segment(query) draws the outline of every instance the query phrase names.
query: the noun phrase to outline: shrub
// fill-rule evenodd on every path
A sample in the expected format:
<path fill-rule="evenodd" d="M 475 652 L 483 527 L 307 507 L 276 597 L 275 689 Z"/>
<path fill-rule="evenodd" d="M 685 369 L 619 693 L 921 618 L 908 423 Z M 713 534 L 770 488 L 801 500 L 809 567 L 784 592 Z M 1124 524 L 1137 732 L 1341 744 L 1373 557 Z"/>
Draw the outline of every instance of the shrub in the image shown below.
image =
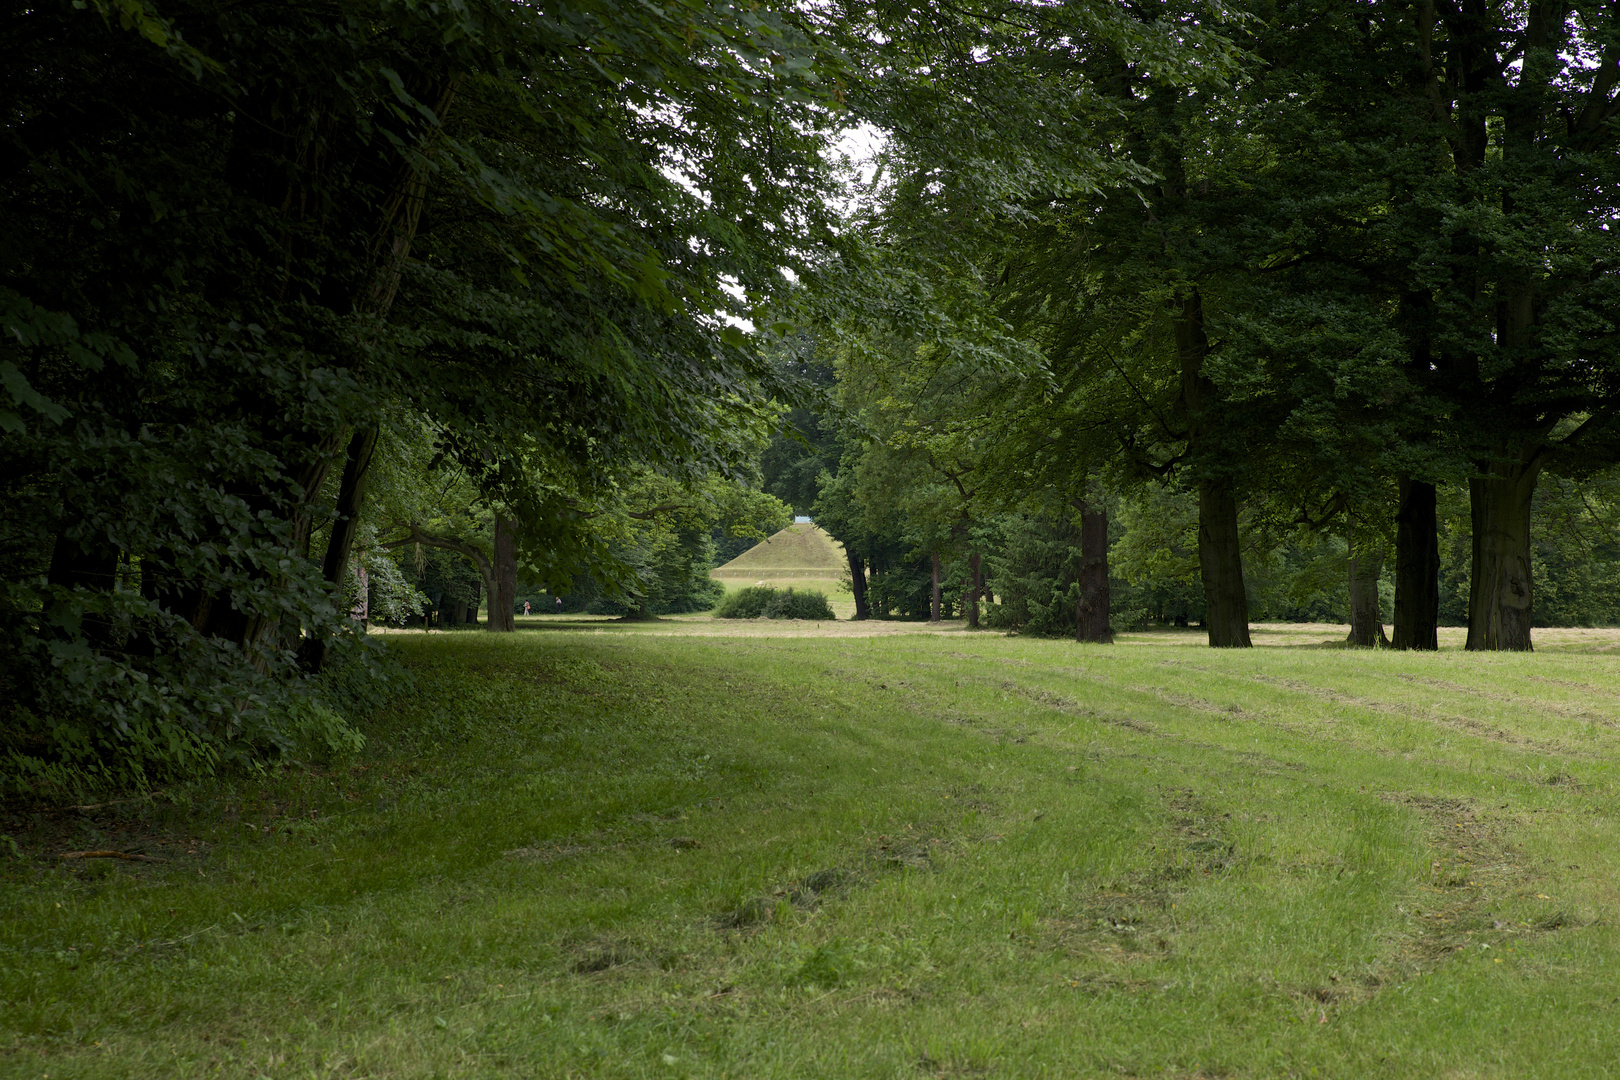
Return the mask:
<path fill-rule="evenodd" d="M 766 606 L 776 594 L 775 588 L 755 586 L 745 588 L 724 598 L 714 610 L 715 617 L 733 619 L 763 617 Z"/>
<path fill-rule="evenodd" d="M 824 595 L 818 592 L 796 592 L 792 588 L 782 591 L 766 586 L 756 586 L 743 589 L 725 598 L 713 613 L 717 618 L 831 619 L 835 617 Z"/>
<path fill-rule="evenodd" d="M 835 617 L 825 596 L 818 592 L 797 593 L 790 588 L 784 592 L 776 594 L 766 606 L 764 613 L 766 618 L 797 619 L 831 619 Z"/>

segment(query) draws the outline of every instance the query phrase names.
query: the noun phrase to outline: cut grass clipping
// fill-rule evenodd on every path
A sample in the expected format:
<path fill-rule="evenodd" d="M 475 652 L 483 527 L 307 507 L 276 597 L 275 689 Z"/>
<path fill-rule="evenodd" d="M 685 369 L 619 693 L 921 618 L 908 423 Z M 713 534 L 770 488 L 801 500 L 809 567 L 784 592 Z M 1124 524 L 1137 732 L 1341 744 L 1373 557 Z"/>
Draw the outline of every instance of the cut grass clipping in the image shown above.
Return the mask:
<path fill-rule="evenodd" d="M 752 619 L 756 618 L 826 620 L 835 617 L 824 594 L 812 591 L 799 592 L 791 588 L 780 590 L 767 586 L 752 586 L 729 594 L 714 611 L 714 617 L 725 619 Z"/>
<path fill-rule="evenodd" d="M 415 691 L 366 724 L 367 745 L 347 765 L 117 806 L 8 811 L 0 840 L 0 1076 L 83 1080 L 245 1078 L 780 1080 L 1079 1078 L 1559 1078 L 1614 1077 L 1620 1056 L 1617 773 L 1620 633 L 1529 654 L 1186 648 L 1197 635 L 1139 635 L 1113 647 L 925 630 L 868 638 L 768 637 L 648 637 L 645 625 L 600 623 L 546 633 L 389 635 L 415 676 Z M 59 857 L 108 850 L 167 861 Z"/>

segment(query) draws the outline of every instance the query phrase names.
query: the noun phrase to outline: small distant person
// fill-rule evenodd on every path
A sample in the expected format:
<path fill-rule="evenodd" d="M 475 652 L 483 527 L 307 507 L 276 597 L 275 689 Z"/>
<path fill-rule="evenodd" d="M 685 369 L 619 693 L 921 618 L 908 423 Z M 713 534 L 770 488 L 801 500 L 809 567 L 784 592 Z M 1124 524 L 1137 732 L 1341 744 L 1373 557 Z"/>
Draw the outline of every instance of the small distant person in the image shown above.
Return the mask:
<path fill-rule="evenodd" d="M 556 613 L 560 615 L 563 609 L 563 601 L 561 597 L 557 597 L 555 601 Z"/>
<path fill-rule="evenodd" d="M 531 613 L 531 603 L 526 600 L 524 604 L 523 614 L 528 617 Z"/>

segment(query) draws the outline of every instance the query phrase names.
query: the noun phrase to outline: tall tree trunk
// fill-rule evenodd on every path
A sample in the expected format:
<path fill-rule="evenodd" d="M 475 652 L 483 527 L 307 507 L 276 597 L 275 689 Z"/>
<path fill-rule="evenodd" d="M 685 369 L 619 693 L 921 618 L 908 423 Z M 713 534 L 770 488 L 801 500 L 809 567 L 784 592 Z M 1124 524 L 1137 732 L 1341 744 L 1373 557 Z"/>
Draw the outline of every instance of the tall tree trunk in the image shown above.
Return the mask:
<path fill-rule="evenodd" d="M 1241 547 L 1236 500 L 1229 481 L 1205 481 L 1200 483 L 1198 492 L 1200 569 L 1206 602 L 1205 624 L 1210 647 L 1251 647 L 1248 613 L 1241 557 Z"/>
<path fill-rule="evenodd" d="M 378 437 L 377 426 L 368 426 L 354 431 L 348 447 L 330 534 L 322 566 L 323 576 L 338 596 L 347 580 L 348 567 L 363 501 L 366 480 Z M 299 661 L 308 674 L 318 674 L 323 667 L 328 648 L 327 638 L 313 633 L 299 645 Z"/>
<path fill-rule="evenodd" d="M 969 557 L 970 577 L 970 584 L 964 595 L 964 608 L 967 620 L 967 628 L 976 630 L 979 626 L 979 602 L 982 585 L 981 567 L 982 563 L 981 554 L 975 551 Z"/>
<path fill-rule="evenodd" d="M 1396 518 L 1396 558 L 1393 648 L 1406 650 L 1437 650 L 1439 552 L 1436 509 L 1437 495 L 1435 485 L 1402 476 L 1399 480 L 1399 506 Z"/>
<path fill-rule="evenodd" d="M 1106 511 L 1081 506 L 1081 564 L 1079 580 L 1080 594 L 1076 607 L 1077 642 L 1110 643 L 1113 639 L 1110 622 L 1110 596 L 1108 562 L 1108 525 Z"/>
<path fill-rule="evenodd" d="M 380 219 L 367 247 L 369 267 L 353 301 L 356 314 L 384 319 L 392 307 L 425 202 L 430 169 L 427 162 L 432 155 L 437 136 L 459 90 L 460 74 L 446 78 L 434 110 L 437 121 L 422 137 L 422 154 L 412 156 L 402 168 L 394 190 L 384 203 Z M 374 424 L 357 429 L 350 440 L 333 528 L 323 562 L 323 577 L 335 587 L 344 580 L 357 522 L 364 505 L 365 484 L 378 436 L 378 427 Z M 315 675 L 324 664 L 327 641 L 313 636 L 300 646 L 299 657 L 305 670 Z"/>
<path fill-rule="evenodd" d="M 1205 477 L 1198 482 L 1200 571 L 1206 599 L 1205 623 L 1210 647 L 1251 647 L 1236 501 L 1230 477 Z M 1189 449 L 1208 455 L 1211 426 L 1207 415 L 1216 387 L 1201 371 L 1209 350 L 1199 291 L 1192 287 L 1180 297 L 1174 324 L 1180 370 L 1181 404 L 1187 422 Z"/>
<path fill-rule="evenodd" d="M 1472 529 L 1472 554 L 1467 649 L 1477 651 L 1531 651 L 1533 584 L 1530 559 L 1531 505 L 1541 466 L 1538 455 L 1529 464 L 1506 462 L 1492 464 L 1481 477 L 1469 480 Z"/>
<path fill-rule="evenodd" d="M 1378 584 L 1383 564 L 1383 553 L 1364 544 L 1361 551 L 1355 551 L 1353 539 L 1349 561 L 1349 587 L 1350 630 L 1346 642 L 1353 647 L 1370 648 L 1389 645 L 1381 619 Z"/>
<path fill-rule="evenodd" d="M 363 504 L 366 482 L 379 434 L 377 426 L 368 426 L 355 431 L 348 446 L 331 531 L 322 565 L 323 575 L 328 582 L 335 585 L 344 581 Z"/>
<path fill-rule="evenodd" d="M 937 623 L 941 621 L 941 560 L 939 554 L 931 554 L 931 595 L 930 622 Z"/>
<path fill-rule="evenodd" d="M 494 531 L 494 587 L 489 596 L 487 629 L 493 632 L 515 632 L 516 562 L 516 538 L 512 521 L 497 513 Z"/>
<path fill-rule="evenodd" d="M 858 621 L 871 618 L 867 597 L 867 588 L 865 567 L 862 558 L 851 548 L 845 548 L 851 575 L 851 584 L 855 608 L 854 619 Z"/>

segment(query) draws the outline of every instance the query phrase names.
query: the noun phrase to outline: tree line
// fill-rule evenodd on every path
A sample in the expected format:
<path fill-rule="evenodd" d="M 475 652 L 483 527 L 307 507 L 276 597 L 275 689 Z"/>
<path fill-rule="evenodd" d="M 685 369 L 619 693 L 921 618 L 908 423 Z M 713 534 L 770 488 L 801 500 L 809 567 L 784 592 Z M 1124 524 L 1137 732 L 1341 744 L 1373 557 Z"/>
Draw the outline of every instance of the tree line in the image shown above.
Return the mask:
<path fill-rule="evenodd" d="M 990 575 L 1010 579 L 1006 514 L 1076 532 L 1073 618 L 1093 637 L 1107 634 L 1109 520 L 1164 498 L 1196 502 L 1196 568 L 1211 645 L 1248 644 L 1246 529 L 1333 531 L 1349 537 L 1364 613 L 1392 545 L 1395 646 L 1434 648 L 1445 492 L 1468 489 L 1470 648 L 1529 648 L 1534 594 L 1531 509 L 1543 478 L 1583 485 L 1615 462 L 1615 185 L 1620 29 L 1609 5 L 1492 3 L 851 3 L 571 0 L 541 7 L 496 2 L 53 0 L 5 14 L 0 262 L 2 701 L 8 794 L 149 783 L 331 744 L 387 685 L 387 660 L 353 617 L 359 578 L 476 575 L 496 629 L 508 626 L 520 579 L 561 592 L 585 582 L 631 614 L 655 611 L 698 589 L 717 543 L 744 542 L 779 523 L 787 505 L 759 488 L 773 430 L 814 414 L 845 433 L 816 496 L 858 559 L 865 608 L 898 596 L 898 558 L 925 557 L 932 581 L 960 563 L 970 618 Z M 882 139 L 874 178 L 852 177 L 835 147 L 857 125 Z"/>
<path fill-rule="evenodd" d="M 1386 550 L 1393 548 L 1393 646 L 1433 650 L 1440 616 L 1440 490 L 1463 486 L 1468 495 L 1468 648 L 1530 649 L 1535 589 L 1532 508 L 1544 478 L 1589 485 L 1616 461 L 1616 137 L 1620 135 L 1620 45 L 1610 9 L 1574 4 L 1538 6 L 1316 3 L 1176 13 L 1230 43 L 1238 55 L 1173 77 L 1152 77 L 1112 42 L 1071 35 L 1006 63 L 1062 68 L 1091 96 L 1090 145 L 1112 147 L 1141 172 L 1111 184 L 1031 191 L 992 214 L 980 214 L 984 190 L 940 167 L 930 133 L 897 127 L 859 214 L 878 256 L 911 277 L 924 314 L 844 302 L 845 337 L 833 345 L 849 404 L 875 433 L 827 507 L 854 547 L 880 559 L 886 507 L 906 507 L 919 549 L 960 551 L 972 567 L 988 517 L 1021 506 L 1065 507 L 1082 539 L 1070 584 L 1080 636 L 1104 637 L 1108 493 L 1179 492 L 1196 501 L 1196 560 L 1210 645 L 1249 644 L 1245 529 L 1336 531 L 1350 544 L 1352 639 L 1370 645 L 1382 636 L 1376 593 Z M 934 70 L 953 83 L 970 86 L 987 62 L 965 51 Z M 982 583 L 970 567 L 964 603 L 970 620 Z M 1042 32 L 1039 14 L 1018 23 L 1028 42 Z M 901 469 L 915 474 L 903 498 L 891 490 Z"/>

